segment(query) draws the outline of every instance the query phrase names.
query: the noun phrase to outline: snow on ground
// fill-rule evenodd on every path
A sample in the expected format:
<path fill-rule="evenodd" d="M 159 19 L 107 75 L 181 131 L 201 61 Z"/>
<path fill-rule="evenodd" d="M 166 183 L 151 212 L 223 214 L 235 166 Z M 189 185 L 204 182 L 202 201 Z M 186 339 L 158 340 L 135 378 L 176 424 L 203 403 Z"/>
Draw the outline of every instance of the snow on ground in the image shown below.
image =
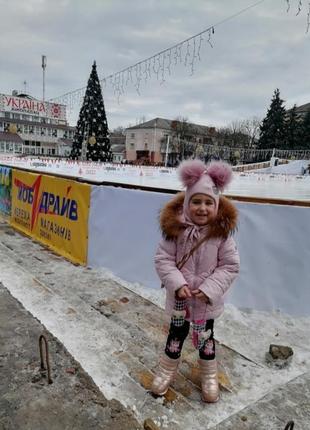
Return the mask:
<path fill-rule="evenodd" d="M 276 165 L 265 168 L 260 169 L 258 170 L 254 170 L 258 173 L 270 173 L 274 174 L 297 175 L 302 175 L 307 171 L 309 164 L 310 166 L 310 161 L 308 160 L 296 160 L 286 164 Z"/>
<path fill-rule="evenodd" d="M 119 351 L 130 350 L 130 345 L 135 341 L 127 330 L 117 325 L 94 310 L 91 305 L 120 291 L 126 296 L 126 290 L 130 290 L 152 302 L 162 307 L 164 290 L 151 290 L 142 285 L 129 283 L 116 277 L 107 270 L 96 271 L 74 266 L 61 258 L 42 251 L 43 247 L 18 234 L 4 238 L 0 247 L 0 280 L 11 293 L 15 297 L 56 336 L 93 379 L 107 398 L 116 398 L 136 411 L 140 418 L 149 416 L 155 419 L 168 413 L 166 408 L 146 393 L 145 389 L 132 380 L 124 363 L 116 358 Z M 273 390 L 310 370 L 310 347 L 308 341 L 310 318 L 294 318 L 277 312 L 271 313 L 242 309 L 229 305 L 224 314 L 216 323 L 216 338 L 222 343 L 237 352 L 228 370 L 233 382 L 233 395 L 223 392 L 222 401 L 210 408 L 201 408 L 201 403 L 194 399 L 187 399 L 182 408 L 187 411 L 184 417 L 174 405 L 169 420 L 170 428 L 210 428 L 257 401 Z M 285 344 L 294 348 L 294 358 L 289 368 L 280 370 L 269 368 L 263 360 L 270 343 Z M 146 305 L 142 303 L 139 308 L 131 310 L 145 312 Z M 152 350 L 151 361 L 155 364 L 156 351 Z M 173 420 L 181 421 L 181 426 L 173 427 Z"/>
<path fill-rule="evenodd" d="M 277 311 L 270 312 L 258 311 L 254 309 L 240 309 L 231 304 L 226 304 L 224 313 L 216 322 L 216 337 L 219 342 L 224 344 L 252 360 L 252 361 L 261 365 L 265 365 L 265 352 L 268 350 L 269 344 L 273 343 L 294 346 L 295 354 L 293 366 L 290 366 L 296 370 L 308 368 L 305 361 L 310 359 L 310 344 L 306 341 L 310 332 L 310 317 L 306 317 L 296 318 L 284 313 Z M 164 289 L 152 290 L 140 284 L 127 282 L 115 276 L 109 270 L 102 269 L 98 271 L 104 276 L 114 280 L 128 289 L 164 309 L 165 297 L 165 293 Z"/>
<path fill-rule="evenodd" d="M 140 418 L 151 416 L 155 419 L 168 413 L 160 402 L 153 400 L 142 387 L 134 383 L 126 374 L 126 368 L 114 358 L 116 352 L 127 349 L 126 342 L 131 342 L 130 338 L 124 343 L 120 329 L 93 311 L 83 298 L 95 302 L 102 297 L 102 281 L 116 287 L 117 283 L 157 304 L 163 305 L 163 291 L 155 292 L 143 286 L 122 281 L 107 270 L 89 272 L 98 279 L 97 285 L 91 281 L 88 288 L 82 285 L 75 284 L 72 288 L 68 287 L 72 278 L 72 265 L 55 262 L 47 267 L 47 271 L 59 274 L 53 279 L 55 286 L 46 285 L 31 273 L 23 269 L 11 259 L 10 252 L 0 245 L 0 280 L 11 293 L 15 297 L 58 338 L 92 378 L 107 398 L 117 398 L 125 405 L 134 409 Z M 202 409 L 199 401 L 192 401 L 186 417 L 182 417 L 173 408 L 169 420 L 181 422 L 181 427 L 191 424 L 192 429 L 200 429 L 204 419 L 204 428 L 209 428 L 260 399 L 277 387 L 309 371 L 310 353 L 308 338 L 310 318 L 297 319 L 280 313 L 270 313 L 237 309 L 233 306 L 227 306 L 224 314 L 216 324 L 216 336 L 218 340 L 246 357 L 248 362 L 237 358 L 234 364 L 234 373 L 238 380 L 233 394 L 223 393 L 221 402 L 209 408 Z M 288 369 L 276 370 L 268 368 L 263 360 L 270 342 L 293 346 L 295 354 L 291 365 Z M 77 278 L 82 277 L 88 269 L 80 267 L 74 267 Z M 35 255 L 42 259 L 37 245 Z M 30 245 L 29 253 L 35 252 Z M 66 288 L 59 283 L 61 279 Z M 199 418 L 196 411 L 199 407 Z"/>
<path fill-rule="evenodd" d="M 38 173 L 51 173 L 67 177 L 74 177 L 98 183 L 107 182 L 129 184 L 144 187 L 160 188 L 170 190 L 181 190 L 182 188 L 176 173 L 176 169 L 172 168 L 141 166 L 135 166 L 105 163 L 83 162 L 77 162 L 61 160 L 30 159 L 0 156 L 0 164 L 4 164 L 13 167 L 26 168 Z M 245 196 L 300 200 L 310 200 L 310 175 L 293 175 L 284 173 L 276 175 L 272 174 L 254 173 L 250 172 L 240 173 L 235 172 L 233 180 L 226 192 L 227 195 L 236 195 Z M 290 164 L 284 166 L 290 166 Z"/>

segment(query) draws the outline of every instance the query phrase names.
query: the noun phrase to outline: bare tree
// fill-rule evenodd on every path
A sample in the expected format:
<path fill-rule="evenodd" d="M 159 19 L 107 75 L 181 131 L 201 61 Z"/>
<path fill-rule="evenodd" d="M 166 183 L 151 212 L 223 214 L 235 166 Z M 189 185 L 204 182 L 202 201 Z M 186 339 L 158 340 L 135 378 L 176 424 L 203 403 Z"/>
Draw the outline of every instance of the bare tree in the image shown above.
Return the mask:
<path fill-rule="evenodd" d="M 198 144 L 198 131 L 193 124 L 189 123 L 187 118 L 183 117 L 177 117 L 171 124 L 171 134 L 172 144 L 175 151 L 178 155 L 178 159 L 182 160 L 196 155 Z"/>
<path fill-rule="evenodd" d="M 217 137 L 219 143 L 225 146 L 231 147 L 248 148 L 252 148 L 255 144 L 259 135 L 259 130 L 260 122 L 257 116 L 249 119 L 243 120 L 237 120 L 230 123 L 227 127 L 221 128 L 218 130 Z"/>
<path fill-rule="evenodd" d="M 123 126 L 119 126 L 115 128 L 110 132 L 116 135 L 125 135 L 125 130 L 127 129 Z"/>
<path fill-rule="evenodd" d="M 143 116 L 137 119 L 136 121 L 136 125 L 139 125 L 144 123 L 145 121 L 146 123 L 146 118 L 143 114 Z"/>
<path fill-rule="evenodd" d="M 253 148 L 258 140 L 259 136 L 261 120 L 258 117 L 254 116 L 253 117 L 242 121 L 243 125 L 243 128 L 245 132 L 249 137 L 249 142 L 248 146 L 249 148 Z"/>

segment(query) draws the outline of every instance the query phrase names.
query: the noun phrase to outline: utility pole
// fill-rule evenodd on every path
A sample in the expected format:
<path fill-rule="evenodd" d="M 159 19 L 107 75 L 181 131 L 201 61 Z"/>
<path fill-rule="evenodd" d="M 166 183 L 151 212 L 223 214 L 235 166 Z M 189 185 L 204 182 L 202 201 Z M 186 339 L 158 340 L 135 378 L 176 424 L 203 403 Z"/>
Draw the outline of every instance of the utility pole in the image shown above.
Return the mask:
<path fill-rule="evenodd" d="M 43 78 L 43 104 L 45 101 L 45 71 L 47 62 L 46 61 L 46 56 L 44 55 L 42 55 L 42 62 Z"/>
<path fill-rule="evenodd" d="M 87 159 L 87 147 L 89 135 L 89 126 L 90 125 L 86 124 L 83 135 L 83 138 L 81 148 L 81 153 L 80 160 L 82 161 L 86 161 Z"/>
<path fill-rule="evenodd" d="M 169 144 L 170 140 L 170 136 L 168 134 L 167 136 L 166 150 L 165 159 L 165 167 L 167 167 L 168 158 Z"/>
<path fill-rule="evenodd" d="M 157 138 L 156 134 L 157 122 L 157 117 L 155 120 L 155 128 L 153 138 L 153 160 L 151 160 L 154 164 L 155 162 L 155 157 L 156 141 L 156 136 Z"/>

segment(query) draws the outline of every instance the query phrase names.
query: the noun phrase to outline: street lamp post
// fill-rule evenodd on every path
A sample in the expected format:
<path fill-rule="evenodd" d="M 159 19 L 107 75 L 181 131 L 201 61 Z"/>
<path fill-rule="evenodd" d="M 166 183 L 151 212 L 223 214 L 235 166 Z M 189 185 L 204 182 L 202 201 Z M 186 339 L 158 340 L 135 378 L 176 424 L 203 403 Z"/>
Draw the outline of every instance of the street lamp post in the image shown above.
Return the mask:
<path fill-rule="evenodd" d="M 87 146 L 89 134 L 89 128 L 88 124 L 87 124 L 84 129 L 83 138 L 81 146 L 81 153 L 80 160 L 82 161 L 86 161 L 87 159 Z"/>
<path fill-rule="evenodd" d="M 166 150 L 165 159 L 165 167 L 167 167 L 168 158 L 169 144 L 170 140 L 170 136 L 168 134 L 167 136 Z"/>

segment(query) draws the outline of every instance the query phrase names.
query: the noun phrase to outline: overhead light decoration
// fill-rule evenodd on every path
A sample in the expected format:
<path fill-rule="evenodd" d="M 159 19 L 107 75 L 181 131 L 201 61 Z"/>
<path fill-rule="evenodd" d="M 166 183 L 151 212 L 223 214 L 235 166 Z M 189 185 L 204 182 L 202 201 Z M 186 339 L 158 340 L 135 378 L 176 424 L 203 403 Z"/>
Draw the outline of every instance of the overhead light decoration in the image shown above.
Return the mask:
<path fill-rule="evenodd" d="M 10 124 L 8 129 L 9 133 L 16 134 L 17 134 L 17 125 L 12 123 Z"/>
<path fill-rule="evenodd" d="M 200 32 L 182 41 L 151 56 L 119 71 L 101 79 L 100 82 L 104 87 L 111 86 L 118 103 L 121 96 L 124 95 L 128 86 L 134 87 L 137 93 L 140 95 L 141 86 L 155 77 L 161 84 L 165 83 L 167 77 L 172 74 L 172 69 L 178 65 L 182 65 L 189 69 L 189 75 L 193 75 L 197 64 L 201 59 L 201 53 L 204 42 L 212 48 L 214 47 L 213 37 L 216 27 L 225 23 L 233 19 L 264 2 L 266 0 L 259 0 L 234 14 L 222 20 Z M 86 87 L 83 87 L 52 99 L 49 101 L 67 105 L 69 110 L 73 110 L 74 106 L 82 104 Z M 310 1 L 308 0 L 306 30 L 307 34 L 310 27 Z M 295 16 L 299 15 L 302 11 L 303 7 L 302 0 L 298 0 Z M 285 0 L 287 13 L 291 8 L 290 0 Z"/>

